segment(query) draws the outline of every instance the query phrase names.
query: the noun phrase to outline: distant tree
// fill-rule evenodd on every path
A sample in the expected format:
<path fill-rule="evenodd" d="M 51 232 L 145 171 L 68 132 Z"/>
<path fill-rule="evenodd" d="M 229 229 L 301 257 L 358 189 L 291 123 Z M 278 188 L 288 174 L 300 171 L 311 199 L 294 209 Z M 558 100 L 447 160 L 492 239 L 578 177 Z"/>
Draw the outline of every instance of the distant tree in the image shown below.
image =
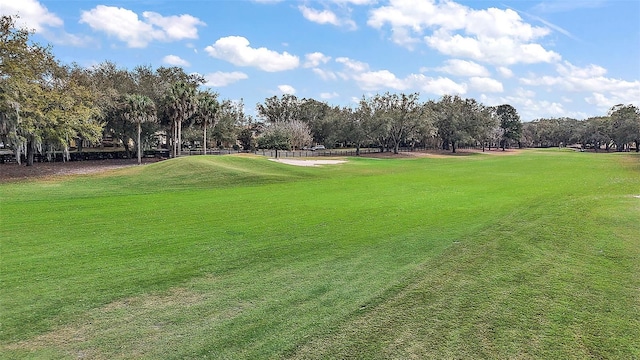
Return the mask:
<path fill-rule="evenodd" d="M 496 146 L 496 148 L 498 148 L 502 139 L 503 139 L 504 129 L 497 125 L 490 129 L 490 130 L 488 134 L 488 146 L 490 151 L 491 149 L 492 144 Z"/>
<path fill-rule="evenodd" d="M 275 123 L 266 128 L 265 130 L 258 139 L 258 146 L 263 149 L 284 150 L 291 150 L 291 135 L 284 123 L 280 122 L 279 123 Z"/>
<path fill-rule="evenodd" d="M 214 127 L 216 124 L 217 116 L 220 106 L 217 100 L 218 94 L 207 91 L 199 91 L 197 97 L 198 104 L 195 116 L 195 121 L 202 126 L 203 132 L 203 153 L 207 154 L 207 127 Z"/>
<path fill-rule="evenodd" d="M 307 124 L 299 120 L 293 120 L 286 122 L 280 122 L 269 125 L 258 141 L 259 146 L 263 148 L 281 150 L 294 150 L 310 144 L 313 140 L 311 133 Z"/>
<path fill-rule="evenodd" d="M 243 150 L 253 150 L 256 144 L 254 139 L 255 129 L 251 126 L 247 126 L 240 131 L 238 138 L 239 141 Z"/>
<path fill-rule="evenodd" d="M 341 133 L 340 137 L 343 142 L 355 145 L 356 149 L 356 156 L 359 156 L 362 144 L 367 138 L 364 127 L 366 114 L 360 106 L 356 109 L 345 107 L 340 110 L 344 120 L 341 129 Z"/>
<path fill-rule="evenodd" d="M 289 138 L 291 142 L 291 147 L 293 150 L 298 149 L 311 144 L 313 140 L 310 130 L 306 123 L 299 120 L 294 120 L 283 124 L 285 128 L 289 133 Z"/>
<path fill-rule="evenodd" d="M 500 127 L 503 129 L 502 148 L 503 152 L 506 146 L 512 141 L 520 142 L 520 140 L 522 133 L 522 124 L 519 116 L 515 108 L 510 105 L 506 104 L 504 105 L 500 105 L 496 107 L 495 113 L 500 122 Z"/>
<path fill-rule="evenodd" d="M 354 121 L 357 121 L 357 131 L 361 132 L 359 135 L 363 137 L 369 144 L 377 144 L 383 151 L 388 147 L 387 134 L 388 134 L 387 127 L 388 123 L 383 116 L 377 116 L 377 111 L 374 105 L 372 98 L 367 99 L 367 98 L 363 96 L 360 101 L 357 109 L 354 113 Z"/>
<path fill-rule="evenodd" d="M 85 139 L 91 142 L 95 142 L 101 137 L 104 125 L 99 116 L 99 110 L 95 104 L 96 97 L 91 88 L 85 85 L 89 83 L 85 71 L 76 65 L 70 66 L 59 66 L 55 70 L 43 93 L 46 106 L 41 110 L 47 125 L 44 138 L 52 152 L 57 149 L 63 149 L 63 160 L 69 160 L 69 145 L 72 140 L 79 139 Z"/>
<path fill-rule="evenodd" d="M 131 73 L 127 70 L 122 68 L 118 68 L 116 64 L 111 62 L 104 62 L 88 69 L 88 77 L 91 82 L 91 86 L 96 96 L 96 105 L 100 112 L 100 117 L 105 123 L 103 136 L 109 136 L 123 144 L 125 151 L 129 152 L 129 139 L 133 139 L 135 135 L 135 125 L 123 118 L 121 105 L 123 96 L 127 94 L 131 94 L 135 92 L 135 83 Z"/>
<path fill-rule="evenodd" d="M 301 102 L 295 95 L 285 94 L 279 98 L 275 96 L 265 99 L 264 104 L 257 104 L 256 109 L 259 116 L 267 123 L 274 124 L 272 123 L 286 122 L 301 119 L 300 108 Z"/>
<path fill-rule="evenodd" d="M 592 117 L 582 121 L 581 120 L 578 130 L 577 136 L 583 148 L 589 145 L 591 145 L 596 152 L 601 148 L 602 144 L 608 145 L 611 140 L 610 133 L 610 117 Z"/>
<path fill-rule="evenodd" d="M 388 138 L 395 154 L 398 154 L 400 144 L 415 135 L 422 119 L 424 109 L 419 101 L 419 94 L 415 93 L 407 95 L 403 93 L 399 95 L 386 93 L 385 95 L 374 97 L 374 102 L 376 105 L 377 115 L 383 116 L 388 123 L 387 127 L 388 131 Z"/>
<path fill-rule="evenodd" d="M 220 105 L 217 117 L 217 123 L 212 137 L 218 142 L 223 145 L 231 146 L 235 146 L 240 132 L 251 120 L 251 118 L 245 114 L 242 98 L 240 101 L 236 101 L 224 100 Z"/>
<path fill-rule="evenodd" d="M 457 96 L 444 95 L 437 103 L 434 103 L 435 125 L 437 129 L 438 136 L 441 138 L 443 150 L 449 150 L 451 144 L 452 153 L 456 153 L 456 146 L 461 142 L 471 139 L 473 135 L 472 121 L 468 118 L 465 100 Z"/>
<path fill-rule="evenodd" d="M 141 127 L 142 123 L 153 122 L 157 121 L 156 109 L 155 105 L 151 99 L 144 95 L 135 94 L 131 95 L 125 95 L 123 101 L 123 116 L 129 121 L 133 123 L 137 126 L 137 157 L 138 163 L 140 166 L 142 157 L 141 134 Z"/>
<path fill-rule="evenodd" d="M 490 139 L 498 123 L 497 117 L 493 108 L 487 107 L 473 99 L 465 99 L 463 107 L 463 114 L 470 138 L 476 143 L 481 142 L 482 150 L 485 151 L 485 144 L 490 143 Z"/>
<path fill-rule="evenodd" d="M 325 102 L 321 102 L 313 99 L 302 99 L 299 104 L 298 119 L 306 123 L 310 130 L 314 142 L 318 144 L 325 144 L 329 146 L 333 145 L 334 141 L 330 140 L 338 137 L 339 127 L 339 121 L 336 121 L 335 113 L 332 111 L 332 107 Z"/>
<path fill-rule="evenodd" d="M 36 152 L 43 153 L 47 148 L 53 152 L 56 148 L 63 149 L 64 159 L 68 157 L 69 142 L 79 137 L 95 141 L 99 137 L 103 125 L 98 119 L 94 93 L 87 87 L 83 72 L 76 66 L 64 66 L 59 64 L 48 47 L 44 47 L 30 41 L 30 31 L 16 27 L 14 18 L 3 15 L 0 19 L 0 136 L 5 144 L 13 148 L 16 153 L 16 159 L 20 161 L 22 149 L 26 147 L 27 165 L 33 165 Z"/>
<path fill-rule="evenodd" d="M 311 127 L 311 131 L 315 144 L 324 144 L 328 148 L 332 148 L 336 146 L 346 146 L 347 143 L 352 144 L 354 143 L 347 137 L 347 132 L 346 130 L 349 125 L 349 118 L 353 116 L 352 109 L 336 106 L 327 108 L 320 123 L 321 125 L 321 137 L 317 138 L 313 135 L 314 133 L 313 127 Z"/>
<path fill-rule="evenodd" d="M 635 143 L 636 151 L 640 151 L 639 147 L 640 137 L 640 109 L 633 105 L 624 105 L 620 104 L 611 108 L 609 115 L 611 119 L 611 136 L 616 145 L 617 151 L 624 151 L 630 142 Z"/>
<path fill-rule="evenodd" d="M 10 16 L 3 15 L 0 20 L 0 118 L 3 141 L 16 149 L 16 158 L 19 163 L 21 155 L 20 150 L 26 147 L 27 155 L 27 165 L 33 165 L 35 153 L 43 141 L 44 132 L 47 127 L 46 120 L 42 113 L 46 100 L 46 82 L 51 76 L 51 70 L 57 66 L 55 59 L 49 48 L 32 43 L 29 38 L 32 33 L 25 29 L 16 27 L 15 19 Z"/>
<path fill-rule="evenodd" d="M 173 84 L 166 92 L 163 103 L 165 113 L 170 122 L 172 147 L 171 150 L 171 156 L 174 157 L 178 156 L 182 147 L 182 140 L 181 136 L 182 130 L 182 125 L 195 114 L 198 105 L 195 86 L 186 82 L 181 81 Z"/>
<path fill-rule="evenodd" d="M 437 133 L 437 129 L 434 123 L 436 117 L 435 113 L 434 100 L 430 100 L 426 102 L 421 104 L 422 110 L 422 115 L 420 119 L 414 135 L 415 141 L 425 147 L 433 147 L 434 143 L 438 138 Z"/>

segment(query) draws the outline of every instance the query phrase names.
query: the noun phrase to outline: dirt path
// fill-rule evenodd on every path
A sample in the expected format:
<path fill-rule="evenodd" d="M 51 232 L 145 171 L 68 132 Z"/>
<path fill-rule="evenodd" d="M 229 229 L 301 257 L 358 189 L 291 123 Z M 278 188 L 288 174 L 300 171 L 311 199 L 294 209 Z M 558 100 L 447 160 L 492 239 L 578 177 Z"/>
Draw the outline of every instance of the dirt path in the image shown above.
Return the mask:
<path fill-rule="evenodd" d="M 111 159 L 107 160 L 76 161 L 53 163 L 36 163 L 32 166 L 19 165 L 15 163 L 4 164 L 0 164 L 0 183 L 18 181 L 28 179 L 44 178 L 54 176 L 63 176 L 95 173 L 99 172 L 137 165 L 137 160 L 133 159 Z M 143 164 L 158 161 L 155 159 L 143 159 Z"/>

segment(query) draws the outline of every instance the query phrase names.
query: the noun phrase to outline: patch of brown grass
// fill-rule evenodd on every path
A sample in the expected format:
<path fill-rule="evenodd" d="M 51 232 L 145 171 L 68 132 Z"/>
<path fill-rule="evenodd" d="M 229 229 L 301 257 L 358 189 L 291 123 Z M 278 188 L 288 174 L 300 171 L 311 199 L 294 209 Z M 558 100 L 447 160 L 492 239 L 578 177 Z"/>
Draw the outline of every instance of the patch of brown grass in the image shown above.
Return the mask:
<path fill-rule="evenodd" d="M 148 354 L 154 345 L 166 338 L 174 336 L 176 330 L 172 327 L 171 319 L 202 305 L 207 299 L 205 295 L 183 288 L 176 288 L 164 294 L 153 294 L 128 298 L 112 302 L 100 308 L 88 312 L 79 322 L 61 327 L 31 339 L 4 346 L 2 350 L 25 351 L 31 353 L 54 350 L 73 357 L 97 359 L 134 358 Z M 225 314 L 226 317 L 234 314 Z"/>
<path fill-rule="evenodd" d="M 74 161 L 51 163 L 36 163 L 32 166 L 19 165 L 15 163 L 0 164 L 0 183 L 16 182 L 20 181 L 33 179 L 49 181 L 57 181 L 70 176 L 79 175 L 85 175 L 108 172 L 112 170 L 137 166 L 137 160 L 133 159 L 111 159 L 107 160 Z M 142 164 L 157 162 L 159 159 L 144 158 Z"/>

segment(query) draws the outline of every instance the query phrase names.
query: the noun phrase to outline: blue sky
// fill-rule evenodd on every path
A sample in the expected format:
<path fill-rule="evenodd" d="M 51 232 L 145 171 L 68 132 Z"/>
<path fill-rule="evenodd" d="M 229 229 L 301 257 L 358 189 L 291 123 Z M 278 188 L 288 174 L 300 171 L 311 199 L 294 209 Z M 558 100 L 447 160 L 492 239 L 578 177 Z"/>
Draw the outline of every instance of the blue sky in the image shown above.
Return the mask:
<path fill-rule="evenodd" d="M 160 66 L 175 65 L 183 67 L 187 73 L 201 73 L 222 99 L 244 100 L 247 113 L 255 114 L 255 105 L 268 97 L 285 93 L 325 101 L 333 105 L 354 106 L 360 97 L 387 92 L 420 93 L 423 100 L 437 99 L 444 94 L 455 94 L 476 99 L 487 105 L 512 104 L 525 121 L 546 117 L 572 117 L 580 119 L 605 114 L 610 107 L 619 103 L 640 105 L 640 0 L 477 1 L 395 0 L 251 1 L 174 1 L 0 0 L 0 13 L 19 14 L 21 24 L 35 30 L 34 41 L 52 44 L 54 54 L 63 62 L 91 66 L 108 60 L 127 68 L 143 65 Z"/>

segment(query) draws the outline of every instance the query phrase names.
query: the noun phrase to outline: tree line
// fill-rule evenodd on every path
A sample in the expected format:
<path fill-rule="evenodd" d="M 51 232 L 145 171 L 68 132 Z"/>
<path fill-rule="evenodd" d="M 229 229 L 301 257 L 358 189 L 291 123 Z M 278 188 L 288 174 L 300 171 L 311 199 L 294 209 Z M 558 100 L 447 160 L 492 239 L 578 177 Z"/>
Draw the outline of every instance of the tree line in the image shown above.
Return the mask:
<path fill-rule="evenodd" d="M 542 119 L 523 124 L 516 110 L 512 105 L 486 106 L 472 99 L 446 95 L 437 100 L 419 101 L 419 93 L 405 94 L 386 93 L 362 98 L 355 107 L 335 106 L 313 99 L 300 99 L 293 95 L 273 96 L 256 105 L 257 119 L 244 114 L 244 103 L 220 99 L 218 94 L 204 88 L 204 78 L 197 74 L 187 74 L 180 67 L 162 67 L 138 66 L 131 70 L 120 68 L 110 61 L 87 68 L 75 64 L 63 65 L 52 55 L 51 48 L 30 42 L 31 31 L 16 27 L 14 17 L 2 16 L 0 24 L 0 140 L 4 148 L 13 150 L 17 161 L 24 153 L 27 165 L 33 165 L 35 155 L 62 151 L 67 157 L 72 143 L 79 152 L 84 145 L 101 144 L 108 138 L 121 145 L 131 155 L 135 152 L 140 163 L 143 149 L 162 146 L 167 148 L 171 157 L 179 156 L 184 146 L 197 146 L 205 151 L 212 146 L 234 147 L 249 150 L 260 148 L 287 150 L 322 144 L 328 147 L 351 147 L 374 146 L 397 153 L 401 147 L 421 147 L 440 148 L 454 152 L 461 146 L 489 147 L 534 146 L 557 146 L 576 142 L 596 148 L 615 146 L 619 150 L 628 149 L 633 142 L 637 150 L 640 137 L 640 111 L 632 105 L 617 105 L 605 116 L 580 121 L 571 119 Z"/>
<path fill-rule="evenodd" d="M 369 98 L 363 97 L 355 107 L 344 107 L 334 106 L 312 99 L 299 99 L 294 95 L 274 96 L 257 105 L 257 112 L 260 118 L 264 120 L 266 127 L 264 132 L 258 139 L 259 147 L 286 150 L 299 148 L 310 143 L 317 143 L 329 146 L 355 147 L 357 153 L 362 146 L 374 146 L 397 153 L 400 147 L 437 147 L 454 152 L 460 146 L 497 146 L 508 147 L 518 143 L 522 128 L 522 124 L 515 108 L 507 104 L 494 107 L 485 106 L 473 99 L 464 99 L 458 96 L 445 95 L 437 101 L 420 102 L 418 93 L 406 94 L 396 94 L 387 93 L 375 95 Z"/>
<path fill-rule="evenodd" d="M 523 128 L 521 140 L 526 147 L 551 147 L 566 146 L 570 144 L 579 144 L 584 149 L 588 148 L 597 151 L 602 150 L 609 151 L 612 147 L 619 151 L 628 151 L 633 144 L 636 152 L 640 151 L 640 109 L 633 105 L 625 105 L 619 104 L 611 108 L 606 116 L 591 117 L 584 120 L 579 120 L 571 118 L 564 118 L 538 119 L 523 124 Z"/>

